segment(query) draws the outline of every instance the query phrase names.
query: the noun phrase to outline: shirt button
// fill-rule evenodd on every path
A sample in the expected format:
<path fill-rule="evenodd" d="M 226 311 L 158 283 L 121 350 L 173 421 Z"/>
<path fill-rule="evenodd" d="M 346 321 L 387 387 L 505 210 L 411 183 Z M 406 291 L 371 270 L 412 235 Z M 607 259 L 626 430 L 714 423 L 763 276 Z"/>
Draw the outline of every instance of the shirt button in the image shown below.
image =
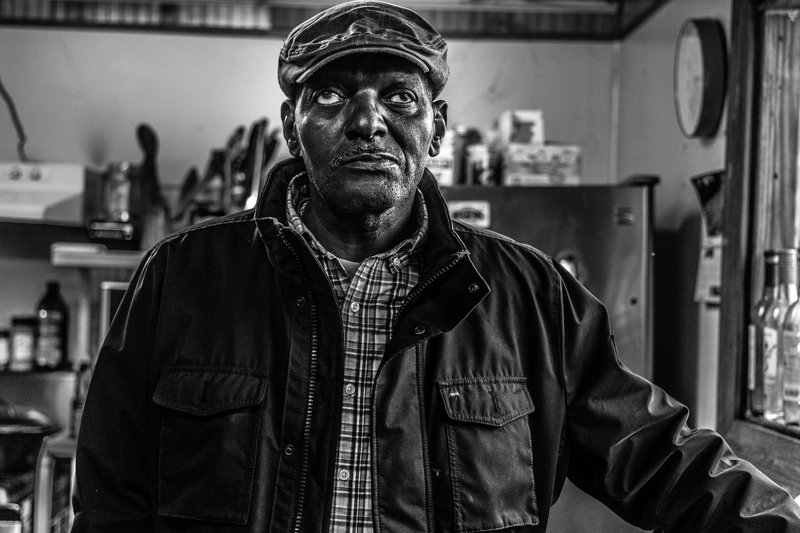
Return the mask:
<path fill-rule="evenodd" d="M 360 304 L 357 302 L 352 302 L 350 305 L 350 311 L 353 313 L 358 313 L 360 309 Z"/>
<path fill-rule="evenodd" d="M 339 480 L 344 481 L 348 481 L 350 478 L 350 472 L 347 470 L 343 469 L 338 472 L 338 476 Z"/>
<path fill-rule="evenodd" d="M 399 270 L 401 266 L 401 262 L 402 263 L 400 258 L 396 256 L 393 256 L 389 261 L 390 267 L 396 270 Z"/>
<path fill-rule="evenodd" d="M 284 451 L 285 455 L 290 456 L 294 454 L 295 449 L 293 445 L 291 444 L 289 444 L 285 446 Z"/>
<path fill-rule="evenodd" d="M 353 396 L 356 390 L 356 388 L 352 383 L 348 383 L 345 387 L 345 393 L 349 396 Z"/>

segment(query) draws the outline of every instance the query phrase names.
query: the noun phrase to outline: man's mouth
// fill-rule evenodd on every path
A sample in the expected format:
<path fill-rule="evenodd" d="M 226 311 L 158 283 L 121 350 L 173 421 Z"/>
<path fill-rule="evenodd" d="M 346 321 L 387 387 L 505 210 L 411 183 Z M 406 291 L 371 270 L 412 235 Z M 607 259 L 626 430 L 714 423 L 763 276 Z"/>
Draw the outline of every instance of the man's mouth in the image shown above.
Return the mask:
<path fill-rule="evenodd" d="M 382 169 L 394 166 L 399 166 L 399 159 L 392 153 L 381 151 L 360 151 L 356 153 L 351 152 L 335 157 L 330 166 L 335 169 L 341 166 L 346 166 L 349 168 L 372 170 Z"/>

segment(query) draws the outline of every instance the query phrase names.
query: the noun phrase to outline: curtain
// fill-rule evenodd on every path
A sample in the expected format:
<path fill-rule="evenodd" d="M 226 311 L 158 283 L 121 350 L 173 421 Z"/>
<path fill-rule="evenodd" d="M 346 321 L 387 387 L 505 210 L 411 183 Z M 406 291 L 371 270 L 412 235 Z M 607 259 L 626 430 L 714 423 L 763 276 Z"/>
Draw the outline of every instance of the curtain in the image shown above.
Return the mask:
<path fill-rule="evenodd" d="M 763 250 L 770 249 L 800 247 L 800 197 L 798 193 L 798 124 L 800 116 L 800 10 L 784 10 L 766 11 L 764 20 L 759 148 L 754 220 L 755 228 L 754 281 L 753 288 L 754 302 L 760 293 L 763 276 Z"/>

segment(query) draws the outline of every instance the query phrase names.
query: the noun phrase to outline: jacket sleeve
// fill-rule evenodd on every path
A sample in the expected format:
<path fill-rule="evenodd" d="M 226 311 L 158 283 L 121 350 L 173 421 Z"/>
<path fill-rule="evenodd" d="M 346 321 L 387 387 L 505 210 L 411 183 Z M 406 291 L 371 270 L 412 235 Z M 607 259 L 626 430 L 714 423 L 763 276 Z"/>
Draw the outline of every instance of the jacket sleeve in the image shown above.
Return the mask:
<path fill-rule="evenodd" d="M 148 421 L 151 408 L 150 363 L 156 336 L 160 285 L 152 253 L 146 257 L 133 277 L 104 341 L 96 362 L 82 417 L 76 455 L 76 488 L 73 499 L 75 517 L 72 531 L 76 533 L 146 531 L 152 530 L 150 481 L 151 467 L 148 461 L 149 441 L 152 437 Z"/>
<path fill-rule="evenodd" d="M 567 419 L 570 464 L 568 474 L 573 483 L 602 502 L 624 519 L 642 528 L 676 532 L 800 532 L 800 508 L 789 495 L 750 463 L 736 456 L 717 432 L 687 428 L 688 409 L 656 386 L 631 372 L 620 363 L 605 308 L 572 277 L 557 266 L 562 273 L 561 301 L 562 307 L 563 370 L 567 397 Z"/>

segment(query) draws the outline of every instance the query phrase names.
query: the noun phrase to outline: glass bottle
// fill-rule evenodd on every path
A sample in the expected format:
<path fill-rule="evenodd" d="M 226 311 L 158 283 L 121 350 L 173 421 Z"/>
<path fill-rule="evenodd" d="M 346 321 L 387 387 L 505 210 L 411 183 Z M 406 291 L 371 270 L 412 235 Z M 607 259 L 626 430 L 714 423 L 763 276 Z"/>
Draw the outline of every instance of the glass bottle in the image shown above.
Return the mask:
<path fill-rule="evenodd" d="M 750 322 L 748 328 L 748 403 L 750 411 L 755 415 L 761 415 L 764 411 L 764 391 L 763 380 L 764 376 L 762 370 L 764 366 L 764 336 L 763 336 L 767 310 L 772 302 L 778 297 L 778 253 L 774 250 L 766 250 L 763 255 L 764 259 L 764 276 L 762 294 L 751 310 Z"/>
<path fill-rule="evenodd" d="M 6 329 L 0 329 L 0 372 L 7 370 L 10 364 L 11 360 L 10 337 L 10 332 Z"/>
<path fill-rule="evenodd" d="M 67 338 L 69 310 L 61 295 L 59 281 L 48 281 L 46 291 L 37 307 L 37 331 L 35 357 L 35 369 L 40 370 L 54 370 L 63 368 L 68 360 L 67 353 Z"/>
<path fill-rule="evenodd" d="M 783 407 L 783 415 L 785 424 L 800 424 L 800 303 L 796 300 L 787 309 L 782 326 L 781 357 L 779 363 L 781 378 L 780 382 Z"/>
<path fill-rule="evenodd" d="M 132 185 L 131 176 L 131 168 L 130 163 L 124 161 L 117 163 L 111 163 L 106 174 L 104 187 L 105 205 L 108 219 L 119 222 L 128 222 L 131 218 Z"/>
<path fill-rule="evenodd" d="M 782 365 L 781 331 L 786 310 L 798 298 L 797 285 L 797 249 L 779 249 L 778 254 L 778 296 L 767 310 L 765 324 L 763 332 L 764 344 L 764 366 L 763 370 L 764 390 L 764 418 L 774 421 L 783 417 L 782 389 Z"/>
<path fill-rule="evenodd" d="M 11 321 L 10 346 L 10 357 L 9 370 L 16 372 L 27 372 L 33 370 L 34 365 L 36 317 L 32 316 L 14 316 Z"/>

